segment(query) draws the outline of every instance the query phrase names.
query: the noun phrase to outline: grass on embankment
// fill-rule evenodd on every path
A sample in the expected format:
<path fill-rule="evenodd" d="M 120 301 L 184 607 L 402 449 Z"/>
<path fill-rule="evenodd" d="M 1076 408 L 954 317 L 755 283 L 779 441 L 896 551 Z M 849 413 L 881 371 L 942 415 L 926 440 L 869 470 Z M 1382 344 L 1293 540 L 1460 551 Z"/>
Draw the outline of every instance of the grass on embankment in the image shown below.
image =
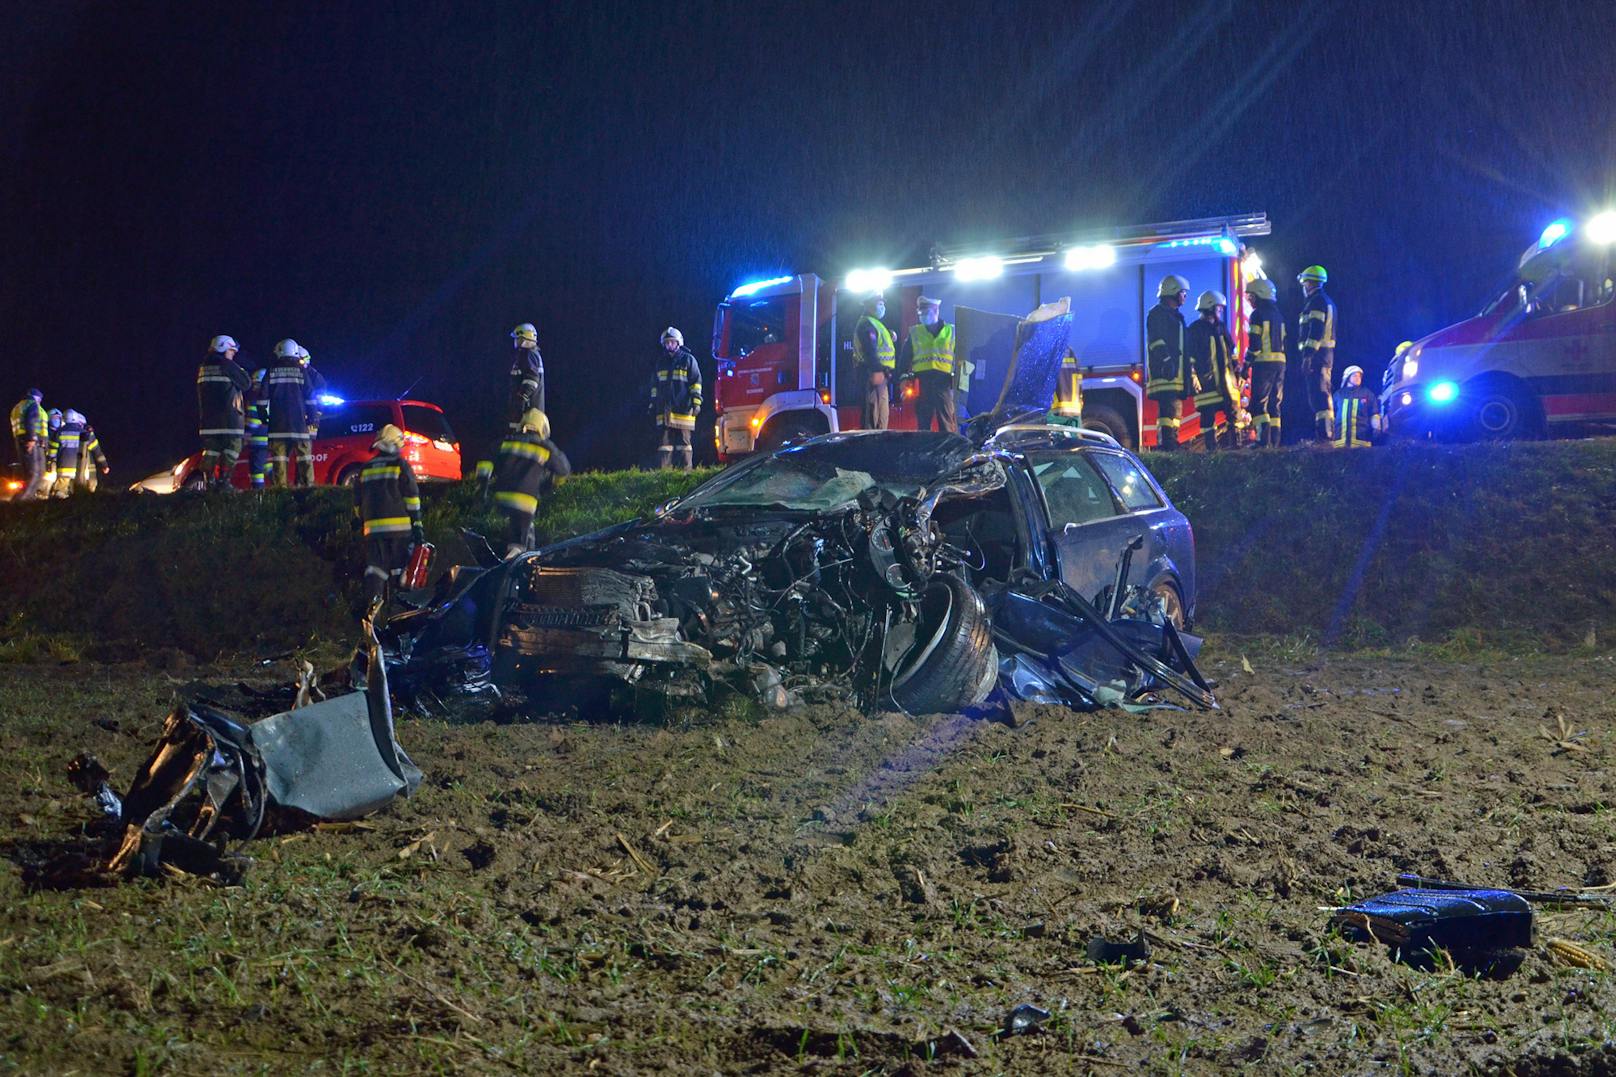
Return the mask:
<path fill-rule="evenodd" d="M 1411 637 L 1481 646 L 1575 647 L 1616 637 L 1616 440 L 1449 447 L 1412 446 L 1348 453 L 1299 450 L 1146 458 L 1197 532 L 1200 627 L 1217 633 L 1291 636 L 1356 648 L 1400 644 Z M 0 583 L 9 621 L 0 627 L 0 661 L 78 654 L 98 658 L 169 646 L 206 659 L 222 653 L 267 653 L 320 640 L 348 640 L 358 607 L 362 548 L 347 491 L 323 489 L 255 497 L 106 495 L 28 506 L 0 505 Z M 540 542 L 552 541 L 641 515 L 713 472 L 592 472 L 571 477 L 543 502 L 535 525 Z M 457 533 L 462 526 L 498 538 L 501 519 L 482 505 L 473 485 L 429 488 L 424 519 L 444 565 L 465 554 Z"/>

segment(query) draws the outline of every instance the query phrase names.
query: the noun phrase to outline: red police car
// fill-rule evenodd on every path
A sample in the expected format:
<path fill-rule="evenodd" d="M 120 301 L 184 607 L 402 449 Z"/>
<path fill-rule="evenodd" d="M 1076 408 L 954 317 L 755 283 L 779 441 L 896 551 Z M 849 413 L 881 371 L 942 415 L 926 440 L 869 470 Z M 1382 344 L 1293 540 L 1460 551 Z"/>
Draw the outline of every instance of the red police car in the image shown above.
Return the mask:
<path fill-rule="evenodd" d="M 389 423 L 399 427 L 405 434 L 404 455 L 420 481 L 456 481 L 462 477 L 459 440 L 438 405 L 411 399 L 342 401 L 328 398 L 311 450 L 316 485 L 349 485 L 356 482 L 361 465 L 373 456 L 372 445 L 380 429 Z M 172 490 L 199 489 L 205 485 L 199 452 L 178 463 L 172 470 Z M 242 490 L 250 487 L 249 455 L 245 446 L 233 474 L 233 485 Z M 159 475 L 136 485 L 160 493 L 152 483 Z"/>

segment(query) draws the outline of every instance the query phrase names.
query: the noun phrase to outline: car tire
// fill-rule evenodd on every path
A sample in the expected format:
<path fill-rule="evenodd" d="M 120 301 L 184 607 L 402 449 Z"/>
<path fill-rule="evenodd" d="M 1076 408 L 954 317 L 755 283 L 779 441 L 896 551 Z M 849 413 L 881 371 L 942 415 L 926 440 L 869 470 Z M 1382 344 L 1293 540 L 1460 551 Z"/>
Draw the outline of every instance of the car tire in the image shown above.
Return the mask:
<path fill-rule="evenodd" d="M 1505 440 L 1536 435 L 1541 425 L 1537 401 L 1526 390 L 1507 382 L 1493 380 L 1478 382 L 1473 389 L 1467 385 L 1463 393 L 1470 402 L 1469 436 L 1475 440 Z"/>
<path fill-rule="evenodd" d="M 823 432 L 818 425 L 805 418 L 783 418 L 778 421 L 770 424 L 761 434 L 756 443 L 756 452 L 774 452 L 790 442 L 813 436 Z"/>
<path fill-rule="evenodd" d="M 998 658 L 984 604 L 974 588 L 955 575 L 941 575 L 933 579 L 920 599 L 920 619 L 913 644 L 897 664 L 891 687 L 891 700 L 910 714 L 951 713 L 983 701 L 996 683 Z"/>
<path fill-rule="evenodd" d="M 199 492 L 204 491 L 207 487 L 207 479 L 199 472 L 194 472 L 186 478 L 179 488 L 183 491 L 190 492 Z"/>
<path fill-rule="evenodd" d="M 1098 405 L 1084 409 L 1082 420 L 1084 428 L 1098 431 L 1109 435 L 1124 448 L 1132 450 L 1134 446 L 1129 426 L 1123 415 L 1114 409 L 1103 405 Z"/>
<path fill-rule="evenodd" d="M 341 472 L 337 481 L 338 486 L 351 489 L 358 484 L 361 469 L 356 465 L 350 465 Z"/>
<path fill-rule="evenodd" d="M 1163 579 L 1152 585 L 1152 592 L 1161 599 L 1165 615 L 1178 631 L 1184 631 L 1190 626 L 1183 600 L 1178 588 L 1171 580 Z"/>

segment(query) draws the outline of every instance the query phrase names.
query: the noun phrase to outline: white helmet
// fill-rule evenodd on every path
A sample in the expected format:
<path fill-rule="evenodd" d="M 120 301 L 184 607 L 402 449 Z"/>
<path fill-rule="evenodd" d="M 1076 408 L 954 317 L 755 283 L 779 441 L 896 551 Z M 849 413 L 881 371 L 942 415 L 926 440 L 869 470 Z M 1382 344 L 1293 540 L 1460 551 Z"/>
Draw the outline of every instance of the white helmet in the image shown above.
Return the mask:
<path fill-rule="evenodd" d="M 63 414 L 63 420 L 64 424 L 72 423 L 82 425 L 86 424 L 87 421 L 83 415 L 75 410 L 71 409 L 67 409 Z"/>
<path fill-rule="evenodd" d="M 1198 297 L 1196 310 L 1203 311 L 1211 310 L 1220 305 L 1227 307 L 1228 303 L 1226 295 L 1214 290 L 1206 290 Z"/>
<path fill-rule="evenodd" d="M 1190 285 L 1187 279 L 1177 274 L 1169 274 L 1162 279 L 1158 288 L 1158 298 L 1164 298 L 1175 295 L 1181 292 L 1189 292 Z"/>
<path fill-rule="evenodd" d="M 213 338 L 210 344 L 210 351 L 221 354 L 228 350 L 235 349 L 239 350 L 238 345 L 234 338 L 227 335 L 218 335 Z"/>
<path fill-rule="evenodd" d="M 1360 379 L 1360 385 L 1365 372 L 1362 367 L 1355 365 L 1351 365 L 1344 369 L 1341 375 L 1340 384 L 1342 388 L 1347 387 L 1348 381 L 1352 375 L 1357 374 Z"/>
<path fill-rule="evenodd" d="M 300 361 L 304 365 L 308 365 L 310 358 L 310 354 L 305 347 L 299 345 L 297 348 L 297 355 Z"/>
<path fill-rule="evenodd" d="M 1248 295 L 1253 295 L 1260 299 L 1273 300 L 1277 298 L 1277 291 L 1273 281 L 1265 278 L 1255 278 L 1246 282 L 1245 289 Z"/>
<path fill-rule="evenodd" d="M 683 346 L 684 342 L 684 338 L 680 330 L 672 326 L 668 326 L 662 333 L 660 337 L 660 341 L 664 342 L 670 339 L 676 341 L 679 345 Z"/>
<path fill-rule="evenodd" d="M 299 356 L 300 347 L 295 340 L 289 338 L 279 341 L 274 349 L 274 355 L 278 358 L 295 358 Z"/>

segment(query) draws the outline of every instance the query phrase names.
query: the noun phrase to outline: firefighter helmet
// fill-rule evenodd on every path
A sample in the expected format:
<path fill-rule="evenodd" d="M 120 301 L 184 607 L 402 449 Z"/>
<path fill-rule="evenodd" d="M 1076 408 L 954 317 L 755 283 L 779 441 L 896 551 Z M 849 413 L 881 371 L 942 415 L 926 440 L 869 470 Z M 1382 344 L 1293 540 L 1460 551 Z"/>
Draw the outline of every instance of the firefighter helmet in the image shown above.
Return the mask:
<path fill-rule="evenodd" d="M 1202 311 L 1212 310 L 1219 306 L 1227 307 L 1228 303 L 1226 295 L 1214 290 L 1206 290 L 1197 299 L 1197 310 Z"/>
<path fill-rule="evenodd" d="M 1328 282 L 1328 275 L 1326 269 L 1321 265 L 1314 264 L 1304 269 L 1297 277 L 1298 282 L 1313 282 L 1321 284 Z"/>
<path fill-rule="evenodd" d="M 660 337 L 660 342 L 665 342 L 670 339 L 674 340 L 682 347 L 685 342 L 681 331 L 675 327 L 669 325 L 662 333 Z"/>
<path fill-rule="evenodd" d="M 531 323 L 521 323 L 511 330 L 510 337 L 519 344 L 523 342 L 537 344 L 536 327 Z"/>
<path fill-rule="evenodd" d="M 1413 342 L 1408 339 L 1398 344 L 1394 352 L 1394 359 L 1401 357 L 1406 352 L 1413 347 Z"/>
<path fill-rule="evenodd" d="M 288 338 L 277 343 L 274 349 L 274 355 L 278 358 L 297 358 L 300 350 L 299 346 L 295 340 Z"/>
<path fill-rule="evenodd" d="M 404 439 L 403 431 L 394 424 L 389 423 L 383 426 L 377 435 L 372 447 L 376 449 L 397 449 L 402 446 Z"/>
<path fill-rule="evenodd" d="M 299 345 L 297 349 L 297 356 L 301 365 L 308 366 L 310 361 L 310 354 L 305 347 Z"/>
<path fill-rule="evenodd" d="M 526 432 L 537 433 L 541 439 L 548 439 L 550 435 L 550 423 L 544 412 L 536 408 L 530 408 L 521 416 L 521 431 Z"/>
<path fill-rule="evenodd" d="M 1348 384 L 1350 379 L 1356 374 L 1359 379 L 1359 384 L 1361 384 L 1365 372 L 1361 366 L 1353 365 L 1348 367 L 1342 372 L 1340 384 L 1343 389 L 1353 387 Z"/>
<path fill-rule="evenodd" d="M 42 401 L 44 395 L 42 390 L 38 388 L 31 388 L 27 390 L 26 395 L 38 401 Z"/>
<path fill-rule="evenodd" d="M 48 428 L 52 431 L 56 430 L 63 424 L 63 414 L 60 409 L 52 408 L 47 414 Z"/>
<path fill-rule="evenodd" d="M 87 421 L 82 414 L 73 409 L 67 409 L 63 414 L 63 422 L 82 425 L 87 425 Z"/>
<path fill-rule="evenodd" d="M 1187 293 L 1190 289 L 1190 285 L 1187 279 L 1175 274 L 1169 274 L 1161 280 L 1158 290 L 1158 298 L 1165 298 L 1182 293 Z"/>
<path fill-rule="evenodd" d="M 1255 278 L 1247 282 L 1245 290 L 1248 295 L 1252 295 L 1259 299 L 1272 300 L 1276 298 L 1277 292 L 1273 281 L 1265 278 Z"/>
<path fill-rule="evenodd" d="M 221 354 L 232 349 L 238 349 L 238 345 L 233 337 L 226 335 L 218 335 L 213 338 L 210 344 L 210 351 Z"/>

